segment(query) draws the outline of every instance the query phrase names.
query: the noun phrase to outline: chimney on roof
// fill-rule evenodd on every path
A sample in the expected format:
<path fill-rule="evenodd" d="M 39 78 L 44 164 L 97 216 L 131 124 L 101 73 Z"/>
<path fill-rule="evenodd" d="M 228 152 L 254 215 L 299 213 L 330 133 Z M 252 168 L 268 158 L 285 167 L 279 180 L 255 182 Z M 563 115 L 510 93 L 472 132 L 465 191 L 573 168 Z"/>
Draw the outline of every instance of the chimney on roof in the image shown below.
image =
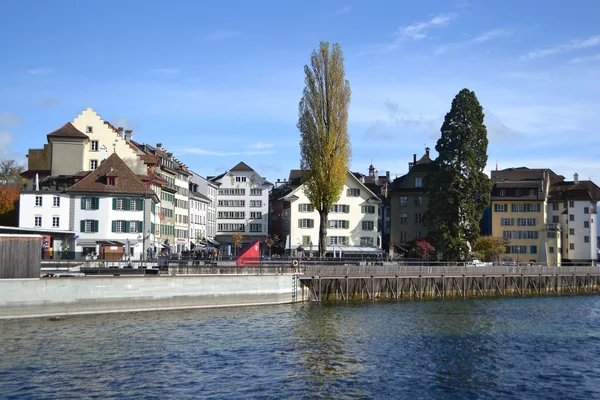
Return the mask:
<path fill-rule="evenodd" d="M 390 171 L 386 171 L 386 179 L 389 184 L 391 182 Z"/>
<path fill-rule="evenodd" d="M 162 143 L 157 143 L 156 146 L 157 149 L 162 150 Z"/>
<path fill-rule="evenodd" d="M 378 170 L 375 170 L 374 173 L 374 184 L 377 186 L 379 186 L 379 177 Z"/>
<path fill-rule="evenodd" d="M 578 184 L 579 182 L 578 178 L 578 174 L 576 172 L 574 175 L 574 184 Z"/>
<path fill-rule="evenodd" d="M 126 130 L 125 131 L 125 139 L 128 143 L 131 139 L 132 135 L 132 130 L 130 129 Z"/>
<path fill-rule="evenodd" d="M 409 166 L 408 170 L 410 171 L 416 163 L 417 159 L 416 161 L 416 156 L 418 155 L 414 154 L 413 155 L 413 161 L 411 162 L 409 162 Z"/>
<path fill-rule="evenodd" d="M 426 150 L 426 154 L 429 158 L 430 152 L 430 148 L 428 147 L 426 147 L 425 152 Z"/>

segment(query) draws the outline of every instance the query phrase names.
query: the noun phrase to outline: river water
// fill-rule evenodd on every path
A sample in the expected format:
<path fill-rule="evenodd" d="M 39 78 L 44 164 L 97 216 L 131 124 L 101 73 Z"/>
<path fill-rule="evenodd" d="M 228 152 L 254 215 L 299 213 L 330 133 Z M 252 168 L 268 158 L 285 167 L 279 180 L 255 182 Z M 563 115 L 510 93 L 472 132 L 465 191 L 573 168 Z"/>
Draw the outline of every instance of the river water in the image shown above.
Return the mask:
<path fill-rule="evenodd" d="M 326 305 L 307 303 L 277 306 L 139 313 L 0 321 L 0 399 L 58 399 L 113 398 L 121 399 L 342 398 L 384 399 L 479 398 L 529 399 L 534 398 L 578 399 L 600 398 L 600 296 L 565 296 L 466 300 L 337 303 Z"/>

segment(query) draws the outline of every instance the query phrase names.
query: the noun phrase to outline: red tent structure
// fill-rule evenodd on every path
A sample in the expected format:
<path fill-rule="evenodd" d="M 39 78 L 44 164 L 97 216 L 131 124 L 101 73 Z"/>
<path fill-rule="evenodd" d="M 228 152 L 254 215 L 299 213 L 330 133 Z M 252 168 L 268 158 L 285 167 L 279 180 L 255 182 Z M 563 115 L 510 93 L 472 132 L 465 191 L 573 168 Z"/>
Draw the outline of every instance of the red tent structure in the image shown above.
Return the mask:
<path fill-rule="evenodd" d="M 250 246 L 240 255 L 236 261 L 236 266 L 258 266 L 260 258 L 260 242 L 256 241 Z"/>

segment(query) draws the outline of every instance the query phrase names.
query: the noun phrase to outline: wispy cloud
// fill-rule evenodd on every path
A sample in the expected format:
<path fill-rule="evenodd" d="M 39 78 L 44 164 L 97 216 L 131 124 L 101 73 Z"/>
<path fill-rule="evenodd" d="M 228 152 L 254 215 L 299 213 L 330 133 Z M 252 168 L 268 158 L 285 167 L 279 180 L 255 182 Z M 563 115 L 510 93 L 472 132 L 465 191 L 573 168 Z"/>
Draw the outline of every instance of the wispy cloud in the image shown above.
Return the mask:
<path fill-rule="evenodd" d="M 248 155 L 267 155 L 274 154 L 276 151 L 242 151 L 240 152 L 236 151 L 232 152 L 218 151 L 208 150 L 203 148 L 195 147 L 188 148 L 182 149 L 174 152 L 180 154 L 192 154 L 212 156 L 221 157 L 233 156 Z"/>
<path fill-rule="evenodd" d="M 152 69 L 151 72 L 162 75 L 167 76 L 173 76 L 179 74 L 180 71 L 178 69 L 172 68 L 155 68 L 157 69 Z"/>
<path fill-rule="evenodd" d="M 352 10 L 352 6 L 350 5 L 346 5 L 339 9 L 336 9 L 334 13 L 340 15 L 340 14 L 344 14 L 348 13 Z"/>
<path fill-rule="evenodd" d="M 403 42 L 410 41 L 415 41 L 422 40 L 428 37 L 429 33 L 429 30 L 444 27 L 458 16 L 452 12 L 447 14 L 440 14 L 433 17 L 428 20 L 419 22 L 409 25 L 400 27 L 393 36 L 395 37 L 394 42 L 378 46 L 378 50 L 381 52 L 389 52 L 397 50 Z"/>
<path fill-rule="evenodd" d="M 263 149 L 275 147 L 275 145 L 273 144 L 261 142 L 260 141 L 249 146 L 252 148 L 257 149 Z"/>
<path fill-rule="evenodd" d="M 240 32 L 231 30 L 217 30 L 219 31 L 214 31 L 203 35 L 203 39 L 206 41 L 210 42 L 214 42 L 221 41 L 233 38 L 240 36 Z"/>
<path fill-rule="evenodd" d="M 561 44 L 551 48 L 536 50 L 530 52 L 522 58 L 527 58 L 532 59 L 544 57 L 556 54 L 565 53 L 588 48 L 595 47 L 600 45 L 600 35 L 596 35 L 585 39 L 577 39 L 573 40 L 568 43 Z"/>
<path fill-rule="evenodd" d="M 600 54 L 598 54 L 598 55 L 586 57 L 580 57 L 570 60 L 570 63 L 581 63 L 600 60 Z"/>
<path fill-rule="evenodd" d="M 52 107 L 58 103 L 58 101 L 56 98 L 52 97 L 46 97 L 44 98 L 43 98 L 41 103 L 41 107 L 45 108 L 49 108 Z"/>
<path fill-rule="evenodd" d="M 27 72 L 32 75 L 47 75 L 51 74 L 55 72 L 54 69 L 46 67 L 41 67 L 39 68 L 31 69 Z"/>
<path fill-rule="evenodd" d="M 467 47 L 472 45 L 476 45 L 484 43 L 494 39 L 506 37 L 511 36 L 513 32 L 507 29 L 499 28 L 490 30 L 463 42 L 451 43 L 444 45 L 438 47 L 435 51 L 436 54 L 442 54 L 452 50 Z"/>
<path fill-rule="evenodd" d="M 0 112 L 0 126 L 8 126 L 6 127 L 18 125 L 20 123 L 20 119 L 15 115 L 9 112 Z"/>
<path fill-rule="evenodd" d="M 396 35 L 402 39 L 416 40 L 420 40 L 425 39 L 428 35 L 428 30 L 431 28 L 435 28 L 442 27 L 448 24 L 450 21 L 456 17 L 456 14 L 449 13 L 451 14 L 440 14 L 426 21 L 422 21 L 411 25 L 400 27 Z"/>

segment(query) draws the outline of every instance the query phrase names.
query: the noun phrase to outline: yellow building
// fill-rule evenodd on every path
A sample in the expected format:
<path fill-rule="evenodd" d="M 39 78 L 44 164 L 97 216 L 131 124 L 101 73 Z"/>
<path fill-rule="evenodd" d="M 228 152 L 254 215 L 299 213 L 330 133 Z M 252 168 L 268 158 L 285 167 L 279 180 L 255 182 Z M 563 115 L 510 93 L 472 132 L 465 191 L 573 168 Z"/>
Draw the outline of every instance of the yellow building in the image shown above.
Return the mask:
<path fill-rule="evenodd" d="M 523 167 L 492 172 L 493 189 L 491 195 L 491 218 L 492 236 L 505 238 L 507 242 L 505 253 L 501 256 L 501 260 L 507 262 L 530 263 L 540 263 L 554 265 L 560 265 L 560 224 L 548 223 L 548 202 L 551 185 L 564 179 L 548 169 L 530 169 Z"/>

